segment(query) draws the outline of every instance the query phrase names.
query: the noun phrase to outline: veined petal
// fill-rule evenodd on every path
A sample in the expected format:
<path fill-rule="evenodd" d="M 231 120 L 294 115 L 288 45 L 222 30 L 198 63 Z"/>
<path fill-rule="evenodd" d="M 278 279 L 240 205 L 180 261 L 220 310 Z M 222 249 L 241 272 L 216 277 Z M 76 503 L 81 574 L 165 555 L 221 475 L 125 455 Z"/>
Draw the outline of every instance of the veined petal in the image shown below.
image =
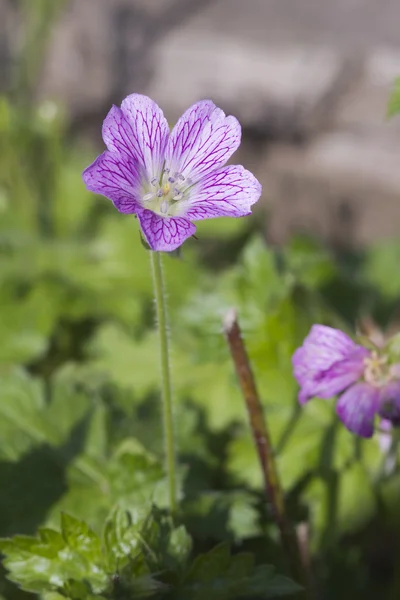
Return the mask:
<path fill-rule="evenodd" d="M 185 218 L 181 217 L 162 217 L 147 209 L 138 212 L 138 217 L 142 230 L 144 236 L 151 249 L 155 251 L 163 251 L 168 252 L 174 250 L 183 244 L 186 239 L 194 234 L 196 227 L 189 221 Z"/>
<path fill-rule="evenodd" d="M 309 334 L 304 341 L 302 346 L 296 350 L 292 359 L 294 375 L 301 387 L 298 400 L 303 404 L 315 396 L 322 398 L 329 398 L 343 391 L 350 385 L 358 380 L 364 372 L 364 360 L 370 353 L 367 349 L 357 345 L 352 339 L 340 330 L 322 325 L 313 325 Z"/>
<path fill-rule="evenodd" d="M 199 220 L 224 216 L 233 217 L 241 217 L 251 213 L 251 206 L 260 198 L 262 186 L 252 174 L 241 166 L 226 166 L 218 168 L 194 185 L 190 190 L 188 200 L 184 199 L 176 204 L 178 214 L 186 216 L 189 220 Z"/>
<path fill-rule="evenodd" d="M 379 400 L 379 413 L 382 418 L 387 419 L 397 425 L 400 423 L 400 380 L 394 380 L 381 388 Z"/>
<path fill-rule="evenodd" d="M 377 410 L 379 402 L 379 391 L 368 383 L 363 382 L 354 385 L 347 390 L 339 399 L 337 403 L 336 410 L 339 417 L 347 428 L 352 432 L 363 437 L 368 438 L 373 435 L 375 414 Z"/>
<path fill-rule="evenodd" d="M 241 126 L 235 117 L 231 116 L 226 117 L 225 113 L 214 105 L 209 99 L 197 103 L 187 110 L 178 121 L 170 135 L 166 150 L 166 166 L 172 174 L 179 173 L 195 183 L 218 167 L 223 166 L 240 144 L 241 138 Z"/>
<path fill-rule="evenodd" d="M 82 176 L 88 190 L 107 197 L 111 200 L 119 211 L 125 213 L 135 213 L 139 205 L 139 188 L 140 184 L 139 177 L 137 170 L 137 164 L 131 158 L 122 156 L 106 151 L 97 158 L 90 166 L 85 169 Z"/>
<path fill-rule="evenodd" d="M 362 349 L 360 353 L 366 356 L 369 354 L 367 350 L 358 345 L 348 336 L 340 330 L 317 324 L 312 326 L 309 334 L 305 339 L 301 348 L 296 351 L 293 357 L 294 374 L 301 385 L 303 380 L 308 378 L 311 371 L 319 372 L 327 369 L 337 362 L 349 356 L 357 349 Z"/>
<path fill-rule="evenodd" d="M 294 354 L 292 360 L 294 371 L 294 375 L 301 387 L 299 401 L 304 403 L 314 396 L 328 398 L 343 391 L 362 376 L 364 369 L 364 359 L 370 354 L 368 350 L 356 344 L 344 333 L 339 330 L 320 325 L 314 325 L 302 345 Z"/>
<path fill-rule="evenodd" d="M 344 390 L 359 379 L 363 372 L 363 368 L 362 357 L 360 361 L 357 355 L 352 359 L 345 359 L 336 363 L 331 367 L 325 371 L 314 373 L 309 372 L 309 377 L 303 384 L 299 394 L 299 401 L 303 404 L 313 397 L 319 397 L 324 399 L 328 399 Z"/>
<path fill-rule="evenodd" d="M 163 165 L 165 152 L 169 134 L 169 127 L 162 111 L 154 101 L 147 97 L 139 94 L 132 94 L 122 102 L 121 109 L 113 105 L 103 124 L 103 139 L 108 149 L 124 157 L 128 157 L 138 162 L 148 182 L 155 178 L 160 178 Z"/>

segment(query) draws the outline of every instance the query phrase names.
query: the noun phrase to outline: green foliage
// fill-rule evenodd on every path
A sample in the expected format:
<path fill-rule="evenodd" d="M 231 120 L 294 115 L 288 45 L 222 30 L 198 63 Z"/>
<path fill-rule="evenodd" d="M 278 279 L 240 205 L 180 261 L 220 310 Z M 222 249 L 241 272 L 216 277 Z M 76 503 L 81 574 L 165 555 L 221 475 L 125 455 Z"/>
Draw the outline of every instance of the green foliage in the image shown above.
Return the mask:
<path fill-rule="evenodd" d="M 303 589 L 287 578 L 276 574 L 274 568 L 270 566 L 255 566 L 253 555 L 242 553 L 230 556 L 229 545 L 222 543 L 206 554 L 199 555 L 189 568 L 184 577 L 177 595 L 178 599 L 191 598 L 198 600 L 206 600 L 212 596 L 224 600 L 236 598 L 273 598 L 295 593 Z"/>
<path fill-rule="evenodd" d="M 243 553 L 231 556 L 228 544 L 222 544 L 190 561 L 192 541 L 183 525 L 175 527 L 171 519 L 155 509 L 145 516 L 135 512 L 115 510 L 108 519 L 101 538 L 83 522 L 62 512 L 61 519 L 61 531 L 45 528 L 39 529 L 37 537 L 21 536 L 0 540 L 0 549 L 5 556 L 4 563 L 9 572 L 10 579 L 29 592 L 51 593 L 76 600 L 95 597 L 116 598 L 123 596 L 134 598 L 141 597 L 202 600 L 212 596 L 226 600 L 245 597 L 258 598 L 274 598 L 294 593 L 302 589 L 285 577 L 276 574 L 274 568 L 269 566 L 256 566 L 252 555 Z"/>
<path fill-rule="evenodd" d="M 10 368 L 5 370 L 0 375 L 1 397 L 0 409 L 1 419 L 0 430 L 2 439 L 0 451 L 0 456 L 6 459 L 15 460 L 22 456 L 31 448 L 43 443 L 55 445 L 60 445 L 65 442 L 71 430 L 83 417 L 89 409 L 90 404 L 87 397 L 77 390 L 67 386 L 61 377 L 61 373 L 54 377 L 52 385 L 53 392 L 50 403 L 46 401 L 44 381 L 30 376 L 20 368 Z"/>

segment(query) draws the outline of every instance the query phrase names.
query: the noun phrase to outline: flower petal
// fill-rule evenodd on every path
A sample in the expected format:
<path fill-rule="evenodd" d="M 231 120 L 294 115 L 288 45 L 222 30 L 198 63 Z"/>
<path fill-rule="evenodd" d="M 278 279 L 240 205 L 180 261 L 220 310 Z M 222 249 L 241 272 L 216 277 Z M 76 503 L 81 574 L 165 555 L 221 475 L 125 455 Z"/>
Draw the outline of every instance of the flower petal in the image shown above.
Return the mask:
<path fill-rule="evenodd" d="M 360 378 L 364 370 L 364 359 L 369 355 L 369 351 L 351 340 L 347 335 L 339 330 L 320 325 L 314 325 L 311 329 L 310 333 L 305 339 L 301 348 L 297 349 L 293 356 L 292 361 L 294 369 L 294 375 L 301 387 L 299 401 L 303 403 L 315 396 L 323 398 L 328 398 L 342 391 Z"/>
<path fill-rule="evenodd" d="M 170 135 L 166 150 L 166 165 L 172 173 L 178 172 L 195 183 L 218 167 L 223 166 L 240 144 L 241 138 L 241 126 L 235 117 L 231 116 L 226 117 L 224 112 L 218 108 L 209 99 L 197 103 L 187 110 L 178 121 Z"/>
<path fill-rule="evenodd" d="M 107 147 L 111 151 L 138 162 L 149 183 L 155 177 L 159 178 L 163 167 L 165 151 L 169 135 L 169 127 L 162 111 L 154 101 L 147 97 L 139 94 L 131 94 L 122 103 L 121 108 L 113 106 L 103 123 L 103 139 Z"/>
<path fill-rule="evenodd" d="M 379 403 L 379 391 L 368 383 L 363 382 L 354 385 L 347 390 L 339 399 L 336 406 L 336 410 L 339 417 L 347 428 L 352 432 L 363 437 L 368 438 L 373 435 L 375 414 Z"/>
<path fill-rule="evenodd" d="M 300 384 L 309 379 L 310 371 L 318 372 L 327 370 L 335 363 L 342 360 L 352 354 L 356 348 L 361 348 L 352 339 L 340 330 L 317 324 L 312 326 L 310 333 L 305 339 L 301 348 L 296 351 L 293 357 L 294 373 L 296 378 Z M 366 357 L 369 351 L 363 349 Z"/>
<path fill-rule="evenodd" d="M 302 387 L 299 394 L 299 400 L 302 405 L 313 397 L 328 399 L 344 390 L 359 379 L 362 374 L 363 368 L 358 359 L 353 360 L 355 361 L 344 360 L 337 363 L 332 367 L 326 371 L 318 374 L 305 382 Z"/>
<path fill-rule="evenodd" d="M 191 222 L 184 218 L 180 217 L 161 217 L 148 209 L 138 212 L 138 217 L 144 237 L 152 250 L 169 252 L 179 247 L 186 239 L 194 234 L 196 227 Z"/>
<path fill-rule="evenodd" d="M 400 424 L 400 380 L 395 380 L 388 383 L 388 384 L 381 388 L 379 402 L 379 413 L 382 418 L 389 420 L 396 425 Z"/>
<path fill-rule="evenodd" d="M 191 220 L 198 220 L 219 217 L 238 217 L 245 216 L 251 213 L 251 207 L 260 197 L 262 188 L 257 179 L 248 171 L 241 166 L 225 166 L 215 170 L 190 189 L 189 198 L 175 203 L 180 214 Z"/>
<path fill-rule="evenodd" d="M 106 151 L 97 158 L 90 166 L 85 169 L 82 176 L 88 190 L 107 197 L 111 200 L 119 211 L 125 213 L 135 213 L 139 205 L 139 176 L 137 170 L 137 164 L 131 159 L 127 157 L 122 158 L 121 156 Z"/>

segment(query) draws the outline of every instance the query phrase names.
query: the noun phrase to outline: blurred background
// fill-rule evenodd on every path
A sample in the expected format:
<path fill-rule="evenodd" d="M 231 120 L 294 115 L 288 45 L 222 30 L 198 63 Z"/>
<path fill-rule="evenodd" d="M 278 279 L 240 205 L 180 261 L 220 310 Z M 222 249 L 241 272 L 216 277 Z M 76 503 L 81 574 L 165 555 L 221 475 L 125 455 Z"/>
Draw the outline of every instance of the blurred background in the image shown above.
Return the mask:
<path fill-rule="evenodd" d="M 385 122 L 386 102 L 393 81 L 400 71 L 399 6 L 397 0 L 247 0 L 62 0 L 0 1 L 0 89 L 13 89 L 16 64 L 24 48 L 27 52 L 23 86 L 29 99 L 52 99 L 62 105 L 74 135 L 90 136 L 99 142 L 99 126 L 111 103 L 119 104 L 122 98 L 133 91 L 148 94 L 162 106 L 172 123 L 190 103 L 207 96 L 240 119 L 246 133 L 240 159 L 255 170 L 264 185 L 264 202 L 272 208 L 269 224 L 270 239 L 281 243 L 295 230 L 311 231 L 338 245 L 358 245 L 399 233 L 400 211 L 397 196 L 400 182 L 397 141 L 399 124 Z M 47 14 L 41 23 L 40 10 Z"/>
<path fill-rule="evenodd" d="M 391 0 L 0 0 L 0 535 L 33 534 L 42 524 L 57 527 L 62 509 L 86 521 L 99 532 L 112 506 L 137 507 L 163 489 L 162 452 L 156 363 L 157 339 L 153 331 L 153 297 L 147 252 L 141 245 L 136 220 L 116 212 L 111 202 L 86 191 L 80 174 L 102 149 L 101 124 L 110 107 L 132 92 L 147 93 L 160 104 L 172 124 L 192 102 L 208 97 L 243 123 L 243 144 L 232 160 L 253 171 L 263 184 L 263 195 L 252 218 L 200 221 L 197 239 L 187 240 L 181 258 L 164 257 L 170 313 L 177 425 L 182 473 L 182 517 L 193 537 L 196 552 L 206 550 L 222 540 L 284 568 L 241 398 L 221 332 L 221 319 L 229 307 L 237 306 L 268 420 L 292 520 L 306 531 L 316 589 L 323 600 L 397 600 L 400 596 L 400 477 L 397 446 L 390 434 L 378 433 L 372 441 L 356 440 L 336 419 L 333 402 L 312 401 L 300 411 L 290 358 L 315 322 L 370 333 L 398 331 L 400 288 L 400 122 L 386 119 L 387 100 L 396 77 L 400 75 L 400 2 Z M 29 598 L 0 573 L 0 598 L 10 600 Z"/>

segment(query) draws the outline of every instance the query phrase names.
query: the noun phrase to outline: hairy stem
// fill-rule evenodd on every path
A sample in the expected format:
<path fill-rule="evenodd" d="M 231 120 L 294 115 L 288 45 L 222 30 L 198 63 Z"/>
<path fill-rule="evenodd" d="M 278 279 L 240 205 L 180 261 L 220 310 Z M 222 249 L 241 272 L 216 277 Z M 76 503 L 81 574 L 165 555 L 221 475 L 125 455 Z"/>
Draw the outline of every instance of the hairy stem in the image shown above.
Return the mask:
<path fill-rule="evenodd" d="M 172 402 L 172 393 L 170 367 L 167 313 L 164 281 L 162 267 L 161 254 L 158 252 L 150 251 L 151 259 L 154 289 L 155 293 L 156 310 L 159 335 L 161 374 L 161 385 L 163 416 L 164 439 L 165 449 L 166 469 L 168 478 L 170 511 L 174 513 L 177 507 L 176 478 L 176 468 L 173 415 Z"/>
<path fill-rule="evenodd" d="M 290 567 L 292 577 L 308 589 L 309 577 L 302 559 L 301 553 L 297 538 L 286 510 L 284 498 L 279 478 L 266 421 L 253 374 L 235 311 L 231 309 L 226 316 L 224 322 L 224 331 L 234 364 L 236 372 L 246 405 L 251 429 L 262 470 L 266 494 L 272 508 L 274 519 L 280 531 L 281 542 Z"/>

